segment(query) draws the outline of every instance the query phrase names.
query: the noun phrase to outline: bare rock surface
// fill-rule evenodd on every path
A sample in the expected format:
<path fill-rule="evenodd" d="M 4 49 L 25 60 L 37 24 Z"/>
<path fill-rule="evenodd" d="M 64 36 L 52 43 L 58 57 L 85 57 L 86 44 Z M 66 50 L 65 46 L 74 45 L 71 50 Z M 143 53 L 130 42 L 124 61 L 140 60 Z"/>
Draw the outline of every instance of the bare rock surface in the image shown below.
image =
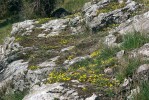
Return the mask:
<path fill-rule="evenodd" d="M 141 65 L 137 70 L 137 72 L 138 74 L 143 72 L 144 71 L 148 71 L 149 69 L 149 65 L 147 64 L 143 64 L 145 65 Z"/>
<path fill-rule="evenodd" d="M 35 21 L 33 20 L 26 20 L 26 21 L 13 24 L 11 34 L 14 35 L 17 33 L 20 33 L 20 32 L 25 31 L 24 35 L 25 34 L 32 32 L 32 30 L 34 27 Z M 23 33 L 21 33 L 21 34 L 22 34 Z"/>
<path fill-rule="evenodd" d="M 127 20 L 133 11 L 135 11 L 139 6 L 136 2 L 132 1 L 126 4 L 127 5 L 123 7 L 115 10 L 114 11 L 110 11 L 105 13 L 99 13 L 98 15 L 98 13 L 102 7 L 103 8 L 105 6 L 106 6 L 112 2 L 112 0 L 103 0 L 101 1 L 96 4 L 91 5 L 87 6 L 85 6 L 83 10 L 85 18 L 86 23 L 92 31 L 95 31 L 100 30 L 106 26 L 108 26 L 108 24 L 117 23 L 121 23 Z"/>
<path fill-rule="evenodd" d="M 149 20 L 149 12 L 147 12 L 141 15 L 137 15 L 132 18 L 129 19 L 125 22 L 119 25 L 113 32 L 117 32 L 121 34 L 123 34 L 135 32 L 148 33 L 149 31 L 148 32 L 149 24 L 148 26 Z"/>
<path fill-rule="evenodd" d="M 66 89 L 63 85 L 65 84 L 61 83 L 55 83 L 53 84 L 49 84 L 40 86 L 36 86 L 36 85 L 31 89 L 29 95 L 25 96 L 23 100 L 53 100 L 57 98 L 57 99 L 64 100 L 68 99 L 69 100 L 84 100 L 80 98 L 79 98 L 78 94 L 75 90 L 67 88 Z"/>

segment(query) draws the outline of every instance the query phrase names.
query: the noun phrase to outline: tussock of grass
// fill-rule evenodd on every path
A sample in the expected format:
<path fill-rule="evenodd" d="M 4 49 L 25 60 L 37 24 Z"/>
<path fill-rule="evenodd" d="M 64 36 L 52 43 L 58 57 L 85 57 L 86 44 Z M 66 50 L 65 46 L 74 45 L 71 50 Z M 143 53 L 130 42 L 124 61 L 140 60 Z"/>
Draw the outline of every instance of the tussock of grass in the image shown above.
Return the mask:
<path fill-rule="evenodd" d="M 10 24 L 8 24 L 8 25 L 4 27 L 0 27 L 0 44 L 2 44 L 5 38 L 6 37 L 10 34 L 12 25 Z"/>
<path fill-rule="evenodd" d="M 133 34 L 128 34 L 124 36 L 122 46 L 121 45 L 122 49 L 127 50 L 133 50 L 133 49 L 141 47 L 142 45 L 148 42 L 149 42 L 149 37 L 146 35 L 139 33 L 131 33 Z"/>
<path fill-rule="evenodd" d="M 122 65 L 120 66 L 118 74 L 116 76 L 118 80 L 122 82 L 125 78 L 129 77 L 133 77 L 132 76 L 138 67 L 142 62 L 138 59 L 130 59 L 126 58 L 128 59 L 125 63 L 125 65 Z"/>
<path fill-rule="evenodd" d="M 24 92 L 23 92 L 18 91 L 13 93 L 9 93 L 5 95 L 3 95 L 0 99 L 1 100 L 22 100 L 24 97 L 26 93 Z"/>
<path fill-rule="evenodd" d="M 134 100 L 149 100 L 149 82 L 147 81 L 148 82 L 143 82 L 141 85 L 140 89 L 140 93 L 136 96 Z"/>

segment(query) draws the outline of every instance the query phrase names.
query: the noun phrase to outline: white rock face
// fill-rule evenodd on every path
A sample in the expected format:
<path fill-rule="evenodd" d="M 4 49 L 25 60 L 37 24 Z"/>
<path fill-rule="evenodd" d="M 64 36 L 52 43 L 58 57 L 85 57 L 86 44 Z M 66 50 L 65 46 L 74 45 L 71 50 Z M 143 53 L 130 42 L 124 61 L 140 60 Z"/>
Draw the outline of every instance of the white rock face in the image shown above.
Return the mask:
<path fill-rule="evenodd" d="M 1 60 L 4 54 L 4 49 L 2 45 L 0 45 L 0 60 Z"/>
<path fill-rule="evenodd" d="M 45 30 L 45 31 L 49 31 L 51 35 L 52 34 L 58 34 L 62 32 L 68 25 L 69 19 L 54 19 L 56 20 L 52 20 L 47 23 L 41 25 L 43 26 L 39 27 Z"/>
<path fill-rule="evenodd" d="M 15 61 L 9 64 L 5 71 L 3 75 L 4 75 L 4 79 L 10 77 L 14 77 L 12 76 L 19 74 L 17 73 L 22 73 L 27 70 L 28 64 L 28 62 L 23 62 L 23 60 L 17 60 L 19 61 Z"/>
<path fill-rule="evenodd" d="M 113 73 L 113 69 L 111 68 L 106 68 L 104 71 L 105 74 L 112 75 Z"/>
<path fill-rule="evenodd" d="M 75 63 L 79 62 L 88 58 L 90 58 L 90 56 L 88 54 L 87 56 L 81 57 L 77 57 L 71 60 L 66 60 L 64 63 L 64 64 L 69 66 L 74 64 Z"/>
<path fill-rule="evenodd" d="M 17 51 L 21 48 L 22 48 L 18 43 L 14 43 L 15 39 L 15 37 L 7 37 L 4 42 L 3 49 L 5 55 L 10 54 L 12 52 Z"/>
<path fill-rule="evenodd" d="M 120 59 L 122 58 L 125 52 L 126 51 L 123 50 L 119 51 L 116 55 L 117 58 Z"/>
<path fill-rule="evenodd" d="M 136 31 L 139 32 L 144 33 L 148 33 L 149 32 L 148 28 L 149 30 L 149 23 L 148 25 L 149 21 L 149 11 L 141 15 L 137 15 L 134 17 L 129 19 L 124 23 L 120 24 L 119 27 L 115 28 L 117 29 L 113 31 L 115 32 L 119 32 L 121 34 L 131 33 Z"/>
<path fill-rule="evenodd" d="M 139 92 L 140 94 L 140 88 L 138 87 L 135 89 L 131 90 L 131 94 L 127 97 L 127 100 L 134 100 L 134 98 Z"/>
<path fill-rule="evenodd" d="M 143 59 L 148 59 L 149 55 L 149 43 L 144 44 L 142 47 L 141 47 L 132 51 L 130 55 L 130 57 L 139 57 L 139 56 Z"/>
<path fill-rule="evenodd" d="M 132 12 L 138 8 L 138 4 L 136 2 L 132 1 L 130 3 L 126 4 L 126 6 L 122 8 L 116 9 L 116 10 L 104 13 L 98 13 L 100 9 L 107 5 L 111 2 L 113 1 L 109 0 L 103 0 L 95 4 L 89 5 L 87 6 L 86 4 L 83 10 L 84 15 L 87 26 L 93 31 L 96 31 L 101 29 L 109 24 L 116 23 L 121 23 L 125 21 L 129 18 L 129 14 L 130 16 Z"/>
<path fill-rule="evenodd" d="M 24 76 L 24 72 L 27 71 L 28 63 L 29 62 L 23 62 L 23 60 L 17 60 L 9 64 L 7 68 L 5 69 L 2 75 L 3 77 L 2 76 L 3 81 L 0 80 L 1 81 L 0 84 L 0 90 L 3 86 L 4 88 L 7 82 L 8 83 L 11 81 L 15 81 L 17 82 L 14 82 L 14 88 L 16 89 L 23 90 L 24 86 L 23 88 L 22 84 L 18 84 L 18 82 L 17 84 L 18 80 L 16 81 L 15 78 L 15 77 Z"/>
<path fill-rule="evenodd" d="M 55 61 L 59 59 L 57 58 L 61 57 L 59 56 L 52 58 L 48 61 L 42 62 L 44 63 L 39 64 L 40 67 L 52 67 L 56 66 L 56 65 Z"/>
<path fill-rule="evenodd" d="M 129 78 L 127 79 L 125 78 L 123 83 L 122 86 L 122 87 L 126 87 L 125 88 L 129 85 L 131 84 L 129 83 L 133 80 Z"/>
<path fill-rule="evenodd" d="M 119 0 L 117 1 L 121 4 L 125 2 L 123 0 Z"/>
<path fill-rule="evenodd" d="M 94 94 L 90 97 L 85 99 L 86 100 L 95 100 L 97 97 L 98 96 Z"/>
<path fill-rule="evenodd" d="M 116 42 L 115 44 L 117 37 L 111 34 L 109 34 L 109 35 L 105 37 L 105 39 L 104 43 L 109 46 L 116 46 L 117 44 Z"/>
<path fill-rule="evenodd" d="M 143 64 L 145 65 L 141 65 L 137 70 L 137 72 L 138 74 L 144 71 L 145 71 L 149 70 L 149 64 Z"/>
<path fill-rule="evenodd" d="M 73 46 L 69 46 L 69 47 L 61 49 L 61 52 L 63 52 L 71 50 L 75 47 Z"/>
<path fill-rule="evenodd" d="M 138 54 L 149 57 L 149 43 L 146 44 L 140 48 L 139 47 Z"/>
<path fill-rule="evenodd" d="M 52 84 L 42 85 L 41 87 L 37 86 L 35 86 L 31 89 L 29 94 L 26 96 L 25 96 L 23 100 L 55 100 L 53 99 L 57 98 L 61 100 L 82 100 L 84 99 L 79 99 L 78 93 L 74 90 L 65 88 L 64 86 L 63 88 L 63 83 L 56 83 Z"/>
<path fill-rule="evenodd" d="M 46 36 L 46 34 L 42 33 L 44 34 L 40 34 L 36 37 L 42 38 L 45 38 Z"/>
<path fill-rule="evenodd" d="M 21 22 L 13 24 L 11 34 L 14 35 L 17 33 L 21 32 L 21 31 L 25 31 L 25 34 L 28 33 L 32 32 L 33 27 L 34 29 L 34 24 L 35 24 L 34 20 L 26 20 L 23 22 Z M 21 34 L 22 34 L 23 33 L 21 33 Z"/>

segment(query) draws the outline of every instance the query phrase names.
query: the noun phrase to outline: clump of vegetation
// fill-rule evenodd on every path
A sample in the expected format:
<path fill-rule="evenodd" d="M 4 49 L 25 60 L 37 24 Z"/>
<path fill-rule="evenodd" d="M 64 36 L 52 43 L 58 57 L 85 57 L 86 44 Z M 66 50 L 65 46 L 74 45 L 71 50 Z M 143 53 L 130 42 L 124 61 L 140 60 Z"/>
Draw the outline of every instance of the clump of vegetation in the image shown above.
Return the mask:
<path fill-rule="evenodd" d="M 147 0 L 134 0 L 134 1 L 144 4 L 144 5 L 149 7 L 149 1 Z"/>
<path fill-rule="evenodd" d="M 139 33 L 135 32 L 137 33 L 127 34 L 125 35 L 123 39 L 123 42 L 121 47 L 123 48 L 121 49 L 128 50 L 132 50 L 136 48 L 138 48 L 144 44 L 148 42 L 149 42 L 149 37 L 147 35 Z"/>
<path fill-rule="evenodd" d="M 89 83 L 93 85 L 95 85 L 101 88 L 106 87 L 112 87 L 116 85 L 118 85 L 118 81 L 112 80 L 105 75 L 103 74 L 98 74 L 93 70 L 88 70 L 84 67 L 86 66 L 80 66 L 77 70 L 69 69 L 70 70 L 66 72 L 64 71 L 59 72 L 55 71 L 54 71 L 50 73 L 48 79 L 49 83 L 62 82 L 67 82 L 71 80 L 78 80 L 80 82 L 85 83 Z M 94 67 L 96 65 L 90 65 L 90 67 Z"/>
<path fill-rule="evenodd" d="M 138 93 L 138 94 L 135 98 L 134 100 L 149 100 L 149 94 L 148 96 L 149 92 L 149 82 L 147 81 L 146 83 L 146 81 L 142 83 L 140 87 L 140 93 Z"/>
<path fill-rule="evenodd" d="M 129 77 L 133 77 L 132 76 L 135 72 L 136 70 L 142 62 L 138 59 L 132 59 L 126 58 L 126 60 L 125 65 L 119 65 L 122 67 L 120 67 L 118 72 L 116 76 L 119 81 L 122 82 L 125 78 Z"/>
<path fill-rule="evenodd" d="M 60 69 L 59 71 L 55 70 L 50 73 L 48 77 L 48 82 L 50 83 L 61 82 L 65 82 L 67 83 L 71 81 L 72 80 L 77 80 L 82 83 L 89 84 L 96 88 L 96 90 L 100 89 L 104 91 L 105 88 L 112 89 L 116 86 L 120 85 L 118 80 L 114 80 L 109 76 L 103 73 L 103 70 L 107 67 L 111 67 L 112 69 L 115 65 L 115 64 L 117 61 L 114 56 L 117 51 L 118 50 L 114 48 L 112 49 L 106 48 L 102 50 L 96 50 L 90 54 L 91 58 L 89 59 L 84 60 L 73 65 L 68 68 L 70 69 Z M 84 89 L 82 90 L 87 90 L 87 87 Z"/>
<path fill-rule="evenodd" d="M 97 15 L 101 13 L 105 13 L 118 9 L 123 8 L 125 5 L 125 3 L 120 4 L 118 1 L 114 0 L 114 1 L 102 8 L 97 11 Z"/>
<path fill-rule="evenodd" d="M 43 24 L 49 21 L 51 19 L 49 18 L 39 18 L 37 19 L 38 23 L 39 24 Z"/>
<path fill-rule="evenodd" d="M 8 24 L 8 25 L 4 27 L 0 27 L 0 44 L 2 44 L 5 38 L 5 37 L 9 36 L 9 35 L 11 31 L 12 24 Z"/>
<path fill-rule="evenodd" d="M 17 91 L 13 93 L 9 93 L 5 95 L 2 95 L 0 98 L 0 100 L 22 100 L 26 94 L 26 92 L 25 91 L 21 92 L 22 91 Z"/>
<path fill-rule="evenodd" d="M 29 66 L 28 69 L 33 70 L 35 70 L 39 68 L 39 66 Z"/>

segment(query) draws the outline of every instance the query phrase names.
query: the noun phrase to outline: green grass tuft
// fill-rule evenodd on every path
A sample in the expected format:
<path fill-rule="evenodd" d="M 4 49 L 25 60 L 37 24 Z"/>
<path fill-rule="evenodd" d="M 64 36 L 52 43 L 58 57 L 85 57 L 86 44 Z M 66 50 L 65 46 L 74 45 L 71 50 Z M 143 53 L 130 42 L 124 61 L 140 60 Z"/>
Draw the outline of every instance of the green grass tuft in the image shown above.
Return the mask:
<path fill-rule="evenodd" d="M 141 47 L 142 45 L 148 42 L 149 42 L 149 37 L 146 35 L 139 33 L 135 33 L 131 34 L 128 34 L 124 36 L 122 46 L 121 45 L 122 49 L 127 50 L 133 50 L 133 49 Z"/>
<path fill-rule="evenodd" d="M 140 89 L 140 93 L 136 96 L 134 100 L 149 100 L 149 82 L 143 82 L 141 85 Z"/>
<path fill-rule="evenodd" d="M 18 92 L 10 93 L 9 93 L 1 97 L 0 96 L 0 100 L 22 100 L 24 97 L 26 93 L 24 92 L 16 91 Z"/>
<path fill-rule="evenodd" d="M 10 35 L 12 25 L 10 24 L 8 24 L 8 25 L 4 27 L 0 27 L 0 44 L 2 44 L 5 38 L 5 37 L 9 36 L 9 33 Z"/>

